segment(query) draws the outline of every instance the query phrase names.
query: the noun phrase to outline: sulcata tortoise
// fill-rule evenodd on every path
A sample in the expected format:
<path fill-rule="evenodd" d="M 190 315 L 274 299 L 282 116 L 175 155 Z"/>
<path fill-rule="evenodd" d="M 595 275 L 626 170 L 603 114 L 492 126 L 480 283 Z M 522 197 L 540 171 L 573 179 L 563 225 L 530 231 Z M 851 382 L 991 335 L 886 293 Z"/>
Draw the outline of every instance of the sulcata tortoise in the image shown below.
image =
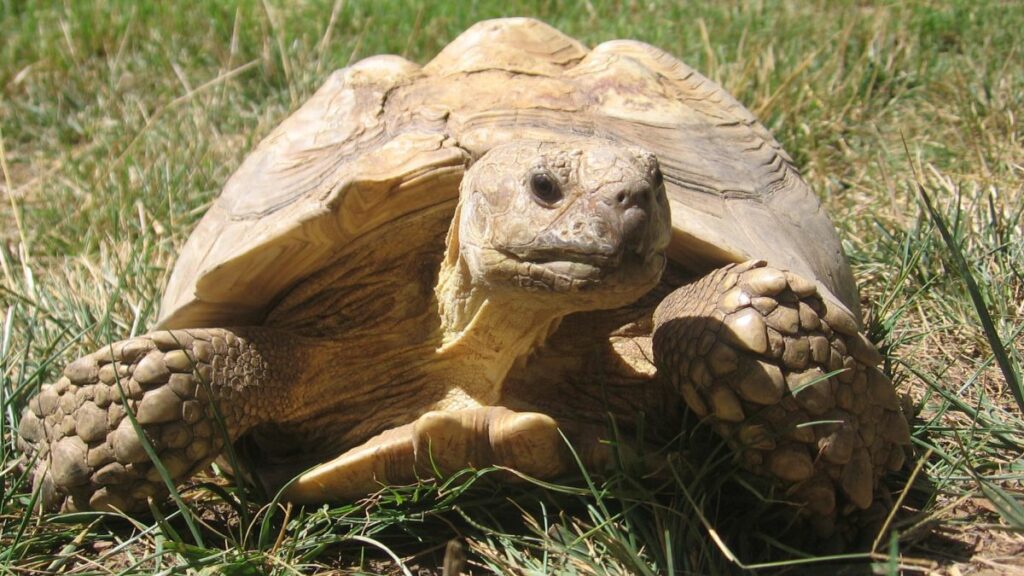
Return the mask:
<path fill-rule="evenodd" d="M 501 19 L 475 24 L 423 67 L 396 56 L 373 56 L 331 75 L 323 87 L 264 140 L 234 174 L 186 243 L 165 291 L 158 325 L 146 335 L 112 344 L 69 364 L 56 384 L 44 386 L 22 414 L 19 439 L 46 508 L 138 510 L 168 491 L 146 448 L 153 450 L 173 480 L 187 479 L 240 439 L 256 449 L 255 475 L 295 503 L 355 499 L 389 485 L 470 466 L 503 465 L 543 479 L 569 473 L 577 467 L 561 435 L 571 440 L 585 466 L 599 469 L 609 461 L 609 419 L 625 432 L 644 422 L 679 430 L 684 404 L 730 442 L 742 467 L 775 478 L 786 494 L 826 527 L 843 515 L 870 506 L 881 474 L 901 467 L 909 434 L 894 388 L 877 366 L 882 358 L 860 331 L 857 291 L 834 228 L 787 154 L 746 109 L 715 84 L 659 49 L 634 41 L 608 41 L 591 50 L 535 19 Z"/>

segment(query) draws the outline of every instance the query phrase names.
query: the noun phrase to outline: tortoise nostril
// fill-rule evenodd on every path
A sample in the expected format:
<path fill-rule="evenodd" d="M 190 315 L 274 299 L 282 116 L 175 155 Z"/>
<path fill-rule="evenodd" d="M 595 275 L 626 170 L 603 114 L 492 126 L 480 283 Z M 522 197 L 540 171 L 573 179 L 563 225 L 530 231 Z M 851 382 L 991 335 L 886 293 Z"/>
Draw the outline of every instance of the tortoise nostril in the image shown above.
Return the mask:
<path fill-rule="evenodd" d="M 621 204 L 625 203 L 628 197 L 627 193 L 625 191 L 621 191 L 616 195 L 616 199 L 615 197 L 617 203 Z"/>

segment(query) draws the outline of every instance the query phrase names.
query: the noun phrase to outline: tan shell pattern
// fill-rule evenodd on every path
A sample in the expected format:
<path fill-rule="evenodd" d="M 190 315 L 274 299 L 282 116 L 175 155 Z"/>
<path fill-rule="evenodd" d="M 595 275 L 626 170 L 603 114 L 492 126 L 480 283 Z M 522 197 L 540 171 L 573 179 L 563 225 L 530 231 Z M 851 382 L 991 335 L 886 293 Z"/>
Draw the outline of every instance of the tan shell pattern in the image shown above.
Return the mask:
<path fill-rule="evenodd" d="M 658 156 L 665 175 L 673 220 L 672 259 L 698 272 L 752 257 L 815 279 L 858 317 L 855 287 L 834 228 L 788 156 L 755 118 L 719 86 L 659 49 L 636 41 L 610 41 L 591 50 L 547 25 L 527 18 L 484 21 L 465 31 L 423 68 L 396 56 L 375 56 L 332 74 L 322 88 L 266 138 L 239 168 L 186 244 L 164 295 L 160 328 L 236 325 L 260 322 L 281 293 L 341 256 L 356 238 L 418 211 L 455 201 L 464 167 L 495 145 L 522 138 L 555 140 L 569 136 L 598 136 L 645 148 Z M 403 231 L 396 229 L 390 237 L 400 244 Z"/>

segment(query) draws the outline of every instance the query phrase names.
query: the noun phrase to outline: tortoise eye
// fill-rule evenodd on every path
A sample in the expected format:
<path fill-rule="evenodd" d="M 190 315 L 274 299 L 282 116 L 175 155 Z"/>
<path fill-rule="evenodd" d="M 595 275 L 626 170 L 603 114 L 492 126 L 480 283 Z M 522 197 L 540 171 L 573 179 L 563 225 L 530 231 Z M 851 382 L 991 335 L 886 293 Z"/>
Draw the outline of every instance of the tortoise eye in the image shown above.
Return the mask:
<path fill-rule="evenodd" d="M 664 182 L 664 178 L 660 167 L 656 167 L 654 172 L 653 179 L 653 184 L 655 188 L 660 188 Z"/>
<path fill-rule="evenodd" d="M 563 197 L 562 192 L 557 182 L 551 175 L 544 172 L 536 172 L 530 178 L 530 184 L 531 192 L 535 200 L 544 206 L 548 207 L 553 205 L 560 201 Z"/>

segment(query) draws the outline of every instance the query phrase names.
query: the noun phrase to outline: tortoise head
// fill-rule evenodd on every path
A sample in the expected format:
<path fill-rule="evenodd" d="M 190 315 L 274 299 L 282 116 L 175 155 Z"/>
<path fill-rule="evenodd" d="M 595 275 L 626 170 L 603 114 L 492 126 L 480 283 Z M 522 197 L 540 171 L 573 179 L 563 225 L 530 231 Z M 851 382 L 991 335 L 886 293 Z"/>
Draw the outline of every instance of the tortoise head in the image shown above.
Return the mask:
<path fill-rule="evenodd" d="M 507 306 L 549 310 L 561 317 L 575 311 L 616 308 L 634 301 L 657 284 L 666 263 L 665 250 L 670 239 L 671 221 L 663 180 L 657 158 L 641 149 L 600 139 L 574 139 L 554 142 L 518 141 L 495 147 L 478 159 L 466 173 L 461 184 L 459 210 L 448 237 L 448 250 L 437 293 L 443 317 L 447 300 L 487 300 Z M 459 290 L 445 289 L 447 275 L 460 271 Z"/>

